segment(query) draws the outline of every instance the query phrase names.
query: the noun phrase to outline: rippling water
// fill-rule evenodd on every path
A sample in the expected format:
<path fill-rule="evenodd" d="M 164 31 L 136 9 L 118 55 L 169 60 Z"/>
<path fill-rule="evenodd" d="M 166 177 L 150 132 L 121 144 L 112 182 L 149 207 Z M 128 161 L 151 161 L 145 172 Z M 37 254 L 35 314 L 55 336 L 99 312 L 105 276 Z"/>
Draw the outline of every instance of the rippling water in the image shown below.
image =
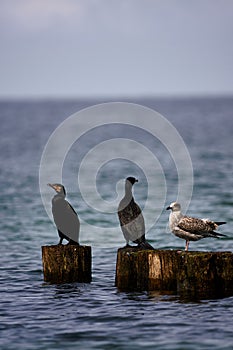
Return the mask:
<path fill-rule="evenodd" d="M 216 300 L 185 300 L 176 295 L 165 295 L 157 293 L 121 293 L 114 287 L 116 253 L 118 248 L 125 243 L 119 229 L 119 237 L 113 234 L 97 236 L 95 228 L 86 230 L 85 221 L 94 225 L 100 223 L 106 228 L 119 224 L 113 214 L 109 222 L 99 214 L 93 215 L 91 209 L 86 207 L 84 202 L 79 203 L 73 189 L 73 176 L 69 168 L 73 161 L 72 149 L 67 161 L 67 167 L 64 171 L 64 181 L 67 186 L 69 199 L 82 216 L 83 224 L 80 234 L 81 243 L 93 245 L 93 280 L 91 284 L 76 284 L 50 285 L 44 283 L 41 262 L 41 246 L 57 243 L 58 239 L 54 226 L 48 217 L 41 202 L 38 181 L 38 174 L 41 155 L 47 140 L 55 128 L 71 114 L 98 101 L 41 101 L 37 102 L 0 102 L 1 190 L 1 249 L 0 262 L 1 304 L 0 311 L 1 349 L 124 349 L 233 349 L 233 297 Z M 207 239 L 189 244 L 191 250 L 232 251 L 233 237 L 231 229 L 233 212 L 233 138 L 233 98 L 220 99 L 152 100 L 132 101 L 154 108 L 172 122 L 184 140 L 190 153 L 194 170 L 194 188 L 189 214 L 227 221 L 227 225 L 220 230 L 229 236 L 218 240 Z M 148 239 L 157 249 L 184 249 L 184 242 L 168 233 L 166 227 L 169 214 L 163 210 L 155 226 L 147 234 Z M 163 148 L 158 146 L 158 158 L 165 172 L 167 185 L 166 204 L 174 199 L 177 180 L 174 174 L 174 165 Z M 111 168 L 117 180 L 119 165 L 107 164 L 97 178 L 98 185 L 105 199 L 111 192 L 112 184 L 107 181 Z M 147 188 L 144 172 L 130 164 L 122 163 L 122 172 L 135 171 L 141 180 L 134 192 L 138 203 L 143 205 Z M 117 130 L 107 130 L 111 139 Z M 83 147 L 88 148 L 89 139 Z"/>

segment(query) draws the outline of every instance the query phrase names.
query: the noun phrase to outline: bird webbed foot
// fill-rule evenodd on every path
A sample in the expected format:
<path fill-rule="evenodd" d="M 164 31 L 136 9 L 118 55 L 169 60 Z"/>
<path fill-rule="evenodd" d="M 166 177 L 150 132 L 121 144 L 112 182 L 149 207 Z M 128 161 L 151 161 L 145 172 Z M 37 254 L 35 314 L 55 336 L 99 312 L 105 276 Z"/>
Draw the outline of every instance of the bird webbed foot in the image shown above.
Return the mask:
<path fill-rule="evenodd" d="M 79 243 L 72 240 L 71 240 L 66 244 L 69 245 L 78 245 L 79 247 Z"/>
<path fill-rule="evenodd" d="M 131 248 L 132 247 L 129 243 L 125 243 L 127 244 L 122 248 Z"/>

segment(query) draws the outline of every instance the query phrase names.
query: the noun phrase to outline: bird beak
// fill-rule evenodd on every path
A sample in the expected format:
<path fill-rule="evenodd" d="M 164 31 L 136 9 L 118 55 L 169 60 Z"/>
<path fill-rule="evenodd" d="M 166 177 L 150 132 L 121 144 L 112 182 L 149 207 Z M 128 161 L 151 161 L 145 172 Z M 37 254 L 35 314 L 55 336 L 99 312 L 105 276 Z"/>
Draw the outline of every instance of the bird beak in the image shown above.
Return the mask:
<path fill-rule="evenodd" d="M 135 182 L 138 182 L 138 179 L 135 179 Z"/>
<path fill-rule="evenodd" d="M 54 186 L 52 184 L 48 183 L 47 185 L 54 189 Z"/>
<path fill-rule="evenodd" d="M 166 209 L 167 210 L 172 209 L 169 205 Z"/>

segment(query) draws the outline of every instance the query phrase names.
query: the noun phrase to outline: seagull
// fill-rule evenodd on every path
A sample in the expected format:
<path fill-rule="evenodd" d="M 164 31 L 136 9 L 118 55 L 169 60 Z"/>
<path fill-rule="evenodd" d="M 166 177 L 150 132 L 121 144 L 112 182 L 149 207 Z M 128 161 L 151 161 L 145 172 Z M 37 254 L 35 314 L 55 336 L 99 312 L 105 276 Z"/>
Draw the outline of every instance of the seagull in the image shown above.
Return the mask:
<path fill-rule="evenodd" d="M 52 211 L 55 224 L 57 228 L 58 234 L 60 238 L 59 245 L 61 245 L 64 238 L 68 241 L 70 245 L 79 245 L 79 236 L 80 224 L 78 216 L 76 212 L 69 202 L 66 199 L 65 201 L 66 193 L 65 187 L 61 184 L 56 183 L 52 184 L 47 184 L 56 191 L 56 195 L 52 198 Z"/>
<path fill-rule="evenodd" d="M 132 192 L 132 188 L 134 184 L 139 181 L 133 177 L 128 177 L 125 182 L 125 194 L 123 198 L 120 202 L 118 208 L 118 215 L 120 223 L 121 228 L 126 242 L 126 247 L 129 246 L 129 241 L 131 241 L 138 244 L 138 247 L 144 249 L 155 249 L 145 240 L 145 224 L 143 216 L 140 208 L 134 200 Z"/>
<path fill-rule="evenodd" d="M 185 239 L 186 243 L 185 251 L 188 251 L 190 241 L 197 241 L 207 237 L 211 237 L 218 238 L 222 236 L 227 236 L 214 231 L 219 227 L 217 226 L 221 225 L 226 224 L 226 222 L 218 222 L 212 221 L 208 219 L 200 219 L 183 215 L 181 212 L 181 205 L 176 202 L 172 202 L 166 209 L 171 211 L 169 218 L 169 226 L 172 233 L 176 236 L 180 238 Z"/>

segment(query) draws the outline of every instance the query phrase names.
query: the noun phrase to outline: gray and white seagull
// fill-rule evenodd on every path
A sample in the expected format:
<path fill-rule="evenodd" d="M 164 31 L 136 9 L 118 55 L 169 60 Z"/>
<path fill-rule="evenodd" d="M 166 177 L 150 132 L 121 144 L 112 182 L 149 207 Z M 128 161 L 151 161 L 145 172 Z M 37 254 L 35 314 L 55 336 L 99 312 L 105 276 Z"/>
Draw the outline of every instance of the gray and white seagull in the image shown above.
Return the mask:
<path fill-rule="evenodd" d="M 188 251 L 190 241 L 197 241 L 201 239 L 209 237 L 218 238 L 226 235 L 215 232 L 219 225 L 225 224 L 227 222 L 218 222 L 212 221 L 208 219 L 202 219 L 186 216 L 181 213 L 181 205 L 176 202 L 172 202 L 166 209 L 171 211 L 169 218 L 169 226 L 172 233 L 176 236 L 186 241 L 185 251 Z"/>

